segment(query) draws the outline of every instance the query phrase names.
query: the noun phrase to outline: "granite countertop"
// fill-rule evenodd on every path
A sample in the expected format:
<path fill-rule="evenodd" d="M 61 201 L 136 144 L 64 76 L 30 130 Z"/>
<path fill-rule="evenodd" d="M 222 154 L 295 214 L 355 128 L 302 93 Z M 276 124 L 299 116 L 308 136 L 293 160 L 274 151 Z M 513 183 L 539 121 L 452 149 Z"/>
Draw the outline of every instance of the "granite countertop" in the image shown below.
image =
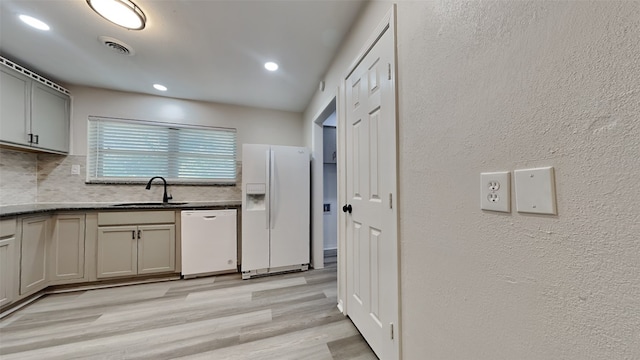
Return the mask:
<path fill-rule="evenodd" d="M 223 200 L 219 201 L 199 202 L 169 202 L 167 205 L 160 202 L 136 202 L 114 203 L 47 203 L 29 204 L 0 206 L 0 218 L 21 215 L 52 212 L 59 211 L 81 211 L 104 210 L 123 210 L 127 211 L 134 210 L 144 210 L 149 209 L 153 210 L 166 209 L 188 210 L 226 208 L 237 208 L 241 206 L 241 200 Z"/>

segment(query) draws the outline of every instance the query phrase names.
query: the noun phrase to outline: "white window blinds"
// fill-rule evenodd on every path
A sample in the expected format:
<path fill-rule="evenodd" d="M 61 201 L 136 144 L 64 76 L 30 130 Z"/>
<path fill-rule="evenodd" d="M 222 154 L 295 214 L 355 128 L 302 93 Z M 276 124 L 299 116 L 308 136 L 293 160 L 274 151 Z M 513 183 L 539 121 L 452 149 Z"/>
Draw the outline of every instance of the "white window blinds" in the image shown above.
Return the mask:
<path fill-rule="evenodd" d="M 220 184 L 236 182 L 236 129 L 185 126 L 181 125 L 89 117 L 88 133 L 87 182 L 145 182 L 154 176 L 162 176 L 172 183 L 199 183 Z"/>

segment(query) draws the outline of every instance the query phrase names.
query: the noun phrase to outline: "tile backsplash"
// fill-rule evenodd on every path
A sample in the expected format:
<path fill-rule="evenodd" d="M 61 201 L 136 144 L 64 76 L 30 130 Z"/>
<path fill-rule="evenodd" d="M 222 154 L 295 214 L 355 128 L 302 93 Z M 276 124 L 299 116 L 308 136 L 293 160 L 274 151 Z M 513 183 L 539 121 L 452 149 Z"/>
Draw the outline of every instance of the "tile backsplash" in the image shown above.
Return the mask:
<path fill-rule="evenodd" d="M 22 152 L 0 149 L 0 205 L 21 204 L 35 203 L 37 199 L 37 155 L 33 153 Z"/>
<path fill-rule="evenodd" d="M 145 184 L 123 185 L 97 184 L 85 184 L 85 176 L 86 156 L 73 155 L 35 154 L 4 149 L 0 149 L 0 205 L 11 205 L 35 203 L 137 202 L 145 201 L 161 201 L 163 192 L 162 182 L 155 183 L 149 191 L 145 190 Z M 239 162 L 237 168 L 238 177 L 236 186 L 215 186 L 169 185 L 168 191 L 176 202 L 229 200 L 241 200 L 241 167 Z M 80 175 L 71 175 L 72 165 L 80 165 Z"/>

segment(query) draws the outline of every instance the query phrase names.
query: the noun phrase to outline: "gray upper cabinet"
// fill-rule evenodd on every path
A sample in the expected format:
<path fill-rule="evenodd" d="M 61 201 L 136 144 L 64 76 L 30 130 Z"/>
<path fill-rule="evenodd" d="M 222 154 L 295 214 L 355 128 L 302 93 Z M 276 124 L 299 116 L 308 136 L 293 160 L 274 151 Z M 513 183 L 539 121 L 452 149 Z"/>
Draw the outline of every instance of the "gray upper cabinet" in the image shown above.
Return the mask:
<path fill-rule="evenodd" d="M 68 95 L 59 92 L 49 87 L 37 82 L 33 82 L 31 96 L 31 132 L 34 137 L 32 146 L 47 150 L 64 153 L 68 153 L 69 147 L 70 100 Z"/>
<path fill-rule="evenodd" d="M 29 145 L 27 135 L 30 129 L 26 128 L 30 121 L 28 104 L 30 95 L 29 93 L 31 80 L 27 77 L 19 73 L 0 67 L 0 139 L 4 142 Z"/>
<path fill-rule="evenodd" d="M 70 102 L 70 96 L 7 66 L 0 66 L 0 143 L 9 146 L 47 152 L 66 154 L 69 150 Z"/>

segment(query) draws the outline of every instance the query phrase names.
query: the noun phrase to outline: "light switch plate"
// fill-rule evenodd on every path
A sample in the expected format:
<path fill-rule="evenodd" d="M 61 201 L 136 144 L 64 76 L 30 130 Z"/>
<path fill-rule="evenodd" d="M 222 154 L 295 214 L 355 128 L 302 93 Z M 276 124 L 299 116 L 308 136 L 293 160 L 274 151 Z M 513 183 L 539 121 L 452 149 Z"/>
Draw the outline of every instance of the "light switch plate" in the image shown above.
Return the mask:
<path fill-rule="evenodd" d="M 503 212 L 510 212 L 510 197 L 511 193 L 510 186 L 510 172 L 493 172 L 489 173 L 480 173 L 481 186 L 480 190 L 481 198 L 481 209 L 485 210 Z"/>
<path fill-rule="evenodd" d="M 516 207 L 518 212 L 545 214 L 557 215 L 554 173 L 554 167 L 546 167 L 542 168 L 514 170 L 515 185 Z"/>

